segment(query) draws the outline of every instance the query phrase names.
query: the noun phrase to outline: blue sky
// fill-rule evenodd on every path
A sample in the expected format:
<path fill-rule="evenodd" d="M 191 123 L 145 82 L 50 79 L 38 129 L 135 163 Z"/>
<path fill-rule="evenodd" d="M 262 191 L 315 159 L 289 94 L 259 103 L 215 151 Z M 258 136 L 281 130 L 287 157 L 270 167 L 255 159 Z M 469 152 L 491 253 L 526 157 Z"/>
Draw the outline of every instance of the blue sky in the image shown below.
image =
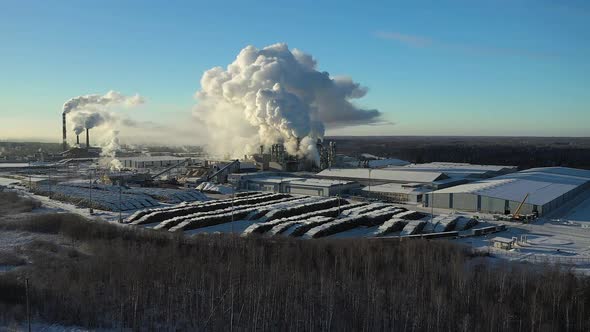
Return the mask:
<path fill-rule="evenodd" d="M 201 1 L 25 1 L 1 0 L 0 8 L 0 139 L 33 138 L 60 141 L 60 108 L 65 100 L 78 95 L 116 90 L 126 94 L 140 93 L 148 102 L 137 113 L 140 119 L 165 123 L 185 116 L 188 124 L 202 73 L 210 67 L 228 65 L 243 47 L 250 44 L 260 48 L 281 41 L 311 54 L 318 60 L 320 70 L 336 75 L 348 75 L 369 89 L 368 95 L 357 102 L 363 107 L 379 109 L 392 125 L 360 126 L 329 130 L 328 134 L 379 135 L 491 135 L 590 136 L 590 4 L 585 1 L 502 0 L 428 1 Z"/>

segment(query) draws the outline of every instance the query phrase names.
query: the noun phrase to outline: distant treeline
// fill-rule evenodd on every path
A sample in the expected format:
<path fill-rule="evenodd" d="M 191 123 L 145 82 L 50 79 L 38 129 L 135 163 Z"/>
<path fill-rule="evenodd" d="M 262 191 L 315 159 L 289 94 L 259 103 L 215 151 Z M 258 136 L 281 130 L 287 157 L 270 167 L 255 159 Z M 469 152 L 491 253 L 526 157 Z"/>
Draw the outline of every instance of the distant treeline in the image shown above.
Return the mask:
<path fill-rule="evenodd" d="M 372 154 L 383 157 L 393 157 L 419 163 L 439 161 L 472 163 L 476 164 L 513 165 L 523 169 L 535 167 L 561 166 L 590 169 L 590 138 L 554 138 L 500 137 L 336 137 L 330 139 L 336 141 L 339 153 L 355 156 L 365 153 Z"/>
<path fill-rule="evenodd" d="M 386 242 L 375 240 L 299 240 L 233 237 L 220 235 L 191 237 L 85 221 L 75 215 L 40 215 L 28 220 L 1 222 L 0 229 L 63 235 L 63 244 L 41 240 L 34 241 L 20 251 L 32 261 L 30 266 L 0 275 L 0 322 L 6 325 L 26 319 L 24 277 L 30 279 L 32 313 L 35 320 L 91 328 L 131 328 L 135 330 L 177 330 L 181 331 L 224 330 L 309 331 L 313 330 L 468 331 L 588 331 L 590 327 L 590 279 L 556 267 L 508 263 L 476 255 L 470 249 L 442 240 L 434 241 L 416 240 L 400 242 Z"/>

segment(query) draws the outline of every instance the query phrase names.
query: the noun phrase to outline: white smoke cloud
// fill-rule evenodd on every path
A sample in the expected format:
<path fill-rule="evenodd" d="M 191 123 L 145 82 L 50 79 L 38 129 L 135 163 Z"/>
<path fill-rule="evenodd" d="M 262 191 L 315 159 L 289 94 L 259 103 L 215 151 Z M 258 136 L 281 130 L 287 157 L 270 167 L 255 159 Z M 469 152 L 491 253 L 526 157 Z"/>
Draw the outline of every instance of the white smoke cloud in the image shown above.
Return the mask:
<path fill-rule="evenodd" d="M 94 107 L 98 105 L 108 106 L 113 105 L 121 105 L 131 107 L 145 103 L 144 98 L 138 95 L 130 96 L 125 96 L 118 92 L 112 90 L 103 95 L 94 94 L 75 97 L 65 102 L 63 106 L 63 112 L 67 114 L 73 111 L 83 110 L 88 107 Z"/>
<path fill-rule="evenodd" d="M 80 134 L 86 129 L 90 129 L 101 126 L 113 127 L 120 117 L 110 110 L 115 107 L 122 107 L 131 108 L 142 104 L 145 102 L 144 98 L 138 95 L 130 96 L 125 96 L 118 92 L 112 90 L 103 95 L 95 94 L 75 97 L 65 102 L 63 106 L 63 113 L 68 114 L 67 119 L 69 125 L 73 127 L 74 134 Z"/>
<path fill-rule="evenodd" d="M 316 140 L 323 137 L 326 126 L 341 126 L 377 122 L 381 114 L 376 110 L 363 110 L 354 105 L 351 100 L 363 97 L 367 90 L 348 78 L 333 78 L 326 72 L 321 72 L 316 69 L 317 63 L 313 57 L 296 49 L 291 51 L 286 44 L 276 44 L 260 49 L 248 45 L 227 68 L 215 67 L 205 72 L 201 79 L 201 90 L 195 94 L 199 102 L 193 113 L 209 132 L 211 148 L 219 154 L 238 156 L 255 152 L 260 144 L 268 146 L 274 143 L 282 143 L 290 154 L 302 156 L 306 155 L 317 159 Z M 297 145 L 297 138 L 301 138 L 301 143 Z"/>
<path fill-rule="evenodd" d="M 99 165 L 112 171 L 119 171 L 122 167 L 122 163 L 116 158 L 116 154 L 120 147 L 119 135 L 119 131 L 115 130 L 112 130 L 109 135 L 110 139 L 101 147 L 102 149 L 99 161 Z"/>
<path fill-rule="evenodd" d="M 135 107 L 144 103 L 144 98 L 138 95 L 130 96 L 126 96 L 118 92 L 112 90 L 103 95 L 94 94 L 76 97 L 65 102 L 63 106 L 63 112 L 66 116 L 69 128 L 77 134 L 81 134 L 86 129 L 90 129 L 100 127 L 103 143 L 101 146 L 102 150 L 101 157 L 99 161 L 100 165 L 113 171 L 120 169 L 122 165 L 116 157 L 116 151 L 120 149 L 119 136 L 119 127 L 124 126 L 138 126 L 138 122 L 122 116 L 112 110 L 116 108 L 128 108 Z"/>

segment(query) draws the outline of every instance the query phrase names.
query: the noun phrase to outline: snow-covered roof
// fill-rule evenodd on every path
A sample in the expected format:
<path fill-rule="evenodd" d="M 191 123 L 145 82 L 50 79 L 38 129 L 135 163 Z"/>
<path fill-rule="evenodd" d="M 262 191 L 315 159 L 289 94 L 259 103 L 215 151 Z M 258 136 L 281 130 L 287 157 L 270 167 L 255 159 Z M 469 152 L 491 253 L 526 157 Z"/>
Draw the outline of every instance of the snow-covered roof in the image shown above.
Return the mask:
<path fill-rule="evenodd" d="M 511 239 L 503 237 L 495 237 L 491 239 L 489 239 L 493 242 L 497 242 L 509 244 L 513 243 L 516 241 L 513 239 Z"/>
<path fill-rule="evenodd" d="M 371 154 L 367 153 L 363 153 L 360 155 L 364 158 L 371 159 L 380 159 L 381 157 Z"/>
<path fill-rule="evenodd" d="M 583 184 L 590 181 L 590 171 L 561 167 L 551 167 L 549 168 L 536 168 L 475 182 L 435 191 L 434 194 L 457 193 L 467 193 L 513 201 L 522 201 L 527 194 L 529 194 L 526 203 L 538 205 L 543 205 L 550 202 Z"/>
<path fill-rule="evenodd" d="M 256 168 L 256 164 L 252 162 L 246 162 L 240 161 L 240 169 L 254 169 Z"/>
<path fill-rule="evenodd" d="M 141 162 L 164 161 L 168 161 L 172 160 L 176 161 L 177 160 L 182 161 L 188 159 L 184 157 L 168 156 L 135 156 L 133 157 L 120 157 L 116 158 L 122 161 L 124 160 Z"/>
<path fill-rule="evenodd" d="M 411 164 L 407 161 L 394 158 L 389 158 L 387 159 L 382 159 L 372 160 L 368 161 L 368 166 L 372 168 L 386 167 L 389 166 L 403 166 Z"/>
<path fill-rule="evenodd" d="M 465 163 L 441 162 L 430 162 L 432 163 L 411 164 L 404 167 L 418 169 L 422 168 L 429 169 L 449 170 L 456 169 L 460 170 L 479 171 L 477 172 L 486 171 L 492 171 L 497 172 L 501 171 L 505 169 L 516 169 L 516 166 L 492 165 L 484 165 Z"/>
<path fill-rule="evenodd" d="M 411 194 L 419 194 L 427 192 L 431 190 L 423 187 L 413 187 L 415 186 L 410 187 L 397 183 L 388 183 L 386 184 L 376 185 L 368 187 L 364 187 L 362 190 L 366 192 L 390 193 Z"/>
<path fill-rule="evenodd" d="M 0 163 L 0 168 L 25 168 L 30 166 L 29 163 Z"/>
<path fill-rule="evenodd" d="M 501 172 L 513 172 L 517 170 L 517 166 L 486 165 L 480 165 L 465 163 L 437 162 L 431 162 L 433 163 L 411 164 L 400 167 L 396 166 L 391 166 L 387 169 L 395 169 L 397 170 L 402 169 L 420 172 L 441 172 L 450 177 L 458 178 L 475 177 L 490 177 L 496 175 Z"/>
<path fill-rule="evenodd" d="M 300 178 L 294 177 L 290 177 L 284 176 L 286 177 L 274 176 L 258 176 L 256 177 L 248 178 L 248 181 L 256 183 L 284 183 L 293 181 L 302 179 Z"/>
<path fill-rule="evenodd" d="M 0 177 L 0 185 L 7 186 L 13 183 L 18 183 L 21 181 L 16 179 Z"/>
<path fill-rule="evenodd" d="M 396 182 L 412 182 L 429 183 L 446 177 L 442 172 L 419 172 L 401 169 L 377 169 L 363 168 L 341 169 L 332 169 L 326 169 L 317 174 L 316 176 L 334 178 L 357 179 L 369 179 Z"/>
<path fill-rule="evenodd" d="M 290 182 L 291 185 L 309 186 L 320 187 L 330 187 L 344 185 L 352 184 L 355 182 L 351 181 L 335 180 L 323 179 L 309 178 L 305 178 L 307 179 L 302 179 L 291 181 Z"/>

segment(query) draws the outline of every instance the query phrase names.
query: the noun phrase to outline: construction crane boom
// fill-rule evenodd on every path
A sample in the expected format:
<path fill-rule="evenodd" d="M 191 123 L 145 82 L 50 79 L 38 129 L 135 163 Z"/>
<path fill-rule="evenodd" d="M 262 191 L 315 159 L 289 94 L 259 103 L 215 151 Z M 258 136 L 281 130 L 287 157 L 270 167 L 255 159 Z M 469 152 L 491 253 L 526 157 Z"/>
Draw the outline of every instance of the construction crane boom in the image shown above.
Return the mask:
<path fill-rule="evenodd" d="M 529 195 L 529 193 L 527 193 L 524 198 L 520 203 L 517 208 L 514 214 L 513 213 L 513 218 L 516 219 L 520 219 L 520 212 L 525 202 Z"/>
<path fill-rule="evenodd" d="M 156 174 L 151 177 L 152 179 L 153 180 L 177 167 L 181 166 L 191 161 L 191 158 L 188 158 L 183 161 L 174 165 L 171 166 Z"/>
<path fill-rule="evenodd" d="M 207 181 L 215 177 L 219 174 L 220 174 L 227 169 L 236 164 L 239 164 L 239 160 L 237 159 L 226 165 L 217 171 L 213 174 L 207 177 Z"/>

